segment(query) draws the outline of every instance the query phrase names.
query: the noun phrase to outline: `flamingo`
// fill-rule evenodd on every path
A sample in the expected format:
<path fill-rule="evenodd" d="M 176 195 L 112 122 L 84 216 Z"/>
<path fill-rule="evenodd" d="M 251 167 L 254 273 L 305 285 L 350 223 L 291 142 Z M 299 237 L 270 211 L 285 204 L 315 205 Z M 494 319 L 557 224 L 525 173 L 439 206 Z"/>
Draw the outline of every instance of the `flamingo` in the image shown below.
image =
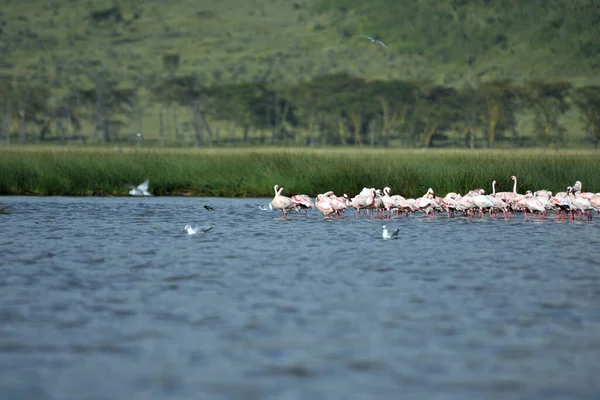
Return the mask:
<path fill-rule="evenodd" d="M 515 182 L 514 183 L 512 192 L 502 192 L 501 195 L 501 199 L 508 203 L 510 207 L 514 209 L 515 199 L 520 198 L 524 195 L 517 194 L 517 177 L 513 175 L 509 179 L 509 183 L 511 180 Z"/>
<path fill-rule="evenodd" d="M 493 207 L 494 203 L 489 197 L 483 194 L 479 194 L 472 197 L 472 201 L 474 205 L 474 208 L 479 210 L 480 214 L 483 219 L 484 217 L 485 210 L 489 210 Z"/>
<path fill-rule="evenodd" d="M 316 198 L 315 207 L 322 213 L 324 217 L 328 217 L 329 216 L 335 212 L 335 210 L 329 200 L 328 197 L 323 194 L 319 194 Z"/>
<path fill-rule="evenodd" d="M 340 197 L 342 198 L 336 196 L 333 191 L 329 191 L 323 194 L 323 195 L 328 202 L 330 203 L 334 210 L 336 215 L 341 216 L 341 212 L 342 213 L 346 210 L 347 206 L 346 200 L 344 197 Z"/>
<path fill-rule="evenodd" d="M 588 220 L 592 220 L 592 212 L 593 208 L 589 200 L 585 198 L 580 196 L 579 192 L 575 192 L 572 188 L 569 195 L 571 202 L 573 208 L 578 211 L 582 219 L 586 215 Z"/>
<path fill-rule="evenodd" d="M 372 204 L 366 208 L 369 209 L 373 209 L 374 213 L 371 218 L 375 218 L 380 217 L 380 215 L 384 207 L 381 195 L 382 194 L 381 189 L 376 189 L 375 192 L 375 196 Z"/>
<path fill-rule="evenodd" d="M 557 211 L 558 216 L 558 220 L 561 221 L 565 219 L 567 214 L 567 211 L 572 212 L 572 206 L 570 201 L 565 192 L 560 192 L 550 199 L 550 203 L 551 207 Z M 564 196 L 560 193 L 565 193 Z"/>
<path fill-rule="evenodd" d="M 419 198 L 415 199 L 415 203 L 418 209 L 422 210 L 424 213 L 432 219 L 435 217 L 435 210 L 441 208 L 440 204 L 436 200 L 435 194 L 432 188 L 429 188 L 424 196 Z"/>
<path fill-rule="evenodd" d="M 447 193 L 445 197 L 441 199 L 442 207 L 446 209 L 447 214 L 449 218 L 454 216 L 454 211 L 462 211 L 460 205 L 456 199 L 460 198 L 458 194 L 453 192 L 449 192 L 451 193 Z"/>
<path fill-rule="evenodd" d="M 472 216 L 472 211 L 475 206 L 473 202 L 473 196 L 471 196 L 465 195 L 465 196 L 458 198 L 457 197 L 457 202 L 464 213 L 468 216 Z"/>
<path fill-rule="evenodd" d="M 598 194 L 594 194 L 589 200 L 591 206 L 599 213 L 600 213 L 600 194 L 596 193 Z"/>
<path fill-rule="evenodd" d="M 274 187 L 275 196 L 271 202 L 274 208 L 281 210 L 283 218 L 286 218 L 286 211 L 289 210 L 294 209 L 295 205 L 290 197 L 285 196 L 281 195 L 283 188 L 280 188 L 277 184 Z"/>
<path fill-rule="evenodd" d="M 369 189 L 370 193 L 366 196 L 360 194 L 350 199 L 351 205 L 356 211 L 356 217 L 358 218 L 360 215 L 360 210 L 370 207 L 373 204 L 375 195 L 375 189 Z"/>
<path fill-rule="evenodd" d="M 534 219 L 535 213 L 538 213 L 540 219 L 542 219 L 544 215 L 546 210 L 542 203 L 534 196 L 532 192 L 528 190 L 524 198 L 518 201 L 517 204 L 521 209 L 525 215 L 525 220 L 527 220 L 527 210 L 532 214 L 532 219 Z"/>
<path fill-rule="evenodd" d="M 308 195 L 304 194 L 298 194 L 300 195 L 295 195 L 291 197 L 292 203 L 294 204 L 294 208 L 300 213 L 301 209 L 305 211 L 307 215 L 310 215 L 307 210 L 310 208 L 314 208 L 314 204 L 313 204 L 311 199 Z"/>

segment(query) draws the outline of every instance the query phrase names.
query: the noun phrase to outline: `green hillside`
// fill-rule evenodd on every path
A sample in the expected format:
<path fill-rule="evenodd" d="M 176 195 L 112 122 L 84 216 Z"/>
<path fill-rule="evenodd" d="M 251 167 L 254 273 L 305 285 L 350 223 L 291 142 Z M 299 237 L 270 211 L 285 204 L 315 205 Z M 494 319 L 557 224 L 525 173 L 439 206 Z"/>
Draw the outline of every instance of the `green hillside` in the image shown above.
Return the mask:
<path fill-rule="evenodd" d="M 106 103 L 101 117 L 112 121 L 113 139 L 131 137 L 132 132 L 145 131 L 145 137 L 159 139 L 158 125 L 162 123 L 161 131 L 180 131 L 181 143 L 192 140 L 193 110 L 175 99 L 171 105 L 156 87 L 168 88 L 177 79 L 187 79 L 186 84 L 203 88 L 235 84 L 256 83 L 286 92 L 316 77 L 343 75 L 369 81 L 411 81 L 429 87 L 437 85 L 459 89 L 476 87 L 490 80 L 524 84 L 531 81 L 566 82 L 576 87 L 600 84 L 600 2 L 593 0 L 558 1 L 468 0 L 232 0 L 210 1 L 174 0 L 167 2 L 152 0 L 111 1 L 97 0 L 4 0 L 0 16 L 0 86 L 3 136 L 10 130 L 17 137 L 74 137 L 73 130 L 91 138 L 91 130 L 98 130 L 98 96 L 135 97 L 135 104 L 125 100 L 128 110 Z M 212 123 L 211 138 L 225 131 L 240 131 L 240 124 L 229 118 L 234 127 L 230 128 L 225 117 L 207 111 L 207 121 Z M 566 115 L 569 136 L 582 121 L 572 108 Z M 388 45 L 387 49 L 361 38 L 361 34 L 377 37 Z M 48 99 L 39 112 L 32 108 L 35 96 Z M 18 103 L 27 103 L 30 110 L 24 120 L 18 110 Z M 69 122 L 48 122 L 58 115 L 69 115 Z M 112 94 L 111 88 L 134 91 Z M 169 116 L 159 116 L 167 103 Z M 264 127 L 253 125 L 255 134 Z M 47 134 L 40 133 L 46 123 Z"/>

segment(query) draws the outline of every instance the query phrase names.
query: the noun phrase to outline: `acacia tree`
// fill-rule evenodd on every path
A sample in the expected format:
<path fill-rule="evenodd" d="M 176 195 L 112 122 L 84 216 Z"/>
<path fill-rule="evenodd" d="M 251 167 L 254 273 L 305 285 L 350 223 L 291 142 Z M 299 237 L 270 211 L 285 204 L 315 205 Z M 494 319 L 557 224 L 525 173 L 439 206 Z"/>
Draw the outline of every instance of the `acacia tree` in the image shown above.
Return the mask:
<path fill-rule="evenodd" d="M 434 135 L 439 131 L 450 130 L 455 122 L 461 120 L 464 115 L 464 106 L 465 100 L 461 92 L 455 89 L 440 86 L 436 86 L 424 93 L 423 97 L 424 103 L 419 112 L 419 116 L 423 122 L 423 134 L 424 138 L 422 143 L 423 147 L 432 147 Z"/>
<path fill-rule="evenodd" d="M 538 116 L 538 123 L 548 146 L 552 141 L 553 135 L 556 146 L 560 147 L 562 127 L 560 125 L 560 118 L 570 107 L 567 100 L 572 84 L 565 82 L 548 83 L 546 82 L 534 81 L 527 84 L 529 92 L 528 99 L 536 111 Z"/>
<path fill-rule="evenodd" d="M 158 102 L 169 105 L 175 103 L 187 107 L 191 110 L 192 118 L 191 125 L 193 128 L 195 136 L 195 145 L 200 146 L 205 142 L 212 146 L 214 137 L 212 128 L 207 117 L 212 111 L 212 104 L 209 100 L 209 90 L 202 85 L 196 76 L 192 75 L 168 79 L 163 81 L 152 89 L 153 96 Z M 207 132 L 205 141 L 201 138 L 203 129 Z"/>
<path fill-rule="evenodd" d="M 511 95 L 509 89 L 509 83 L 506 81 L 491 81 L 478 86 L 476 90 L 477 97 L 482 100 L 485 105 L 483 108 L 481 115 L 487 126 L 487 138 L 490 147 L 495 147 L 496 135 L 498 124 L 505 120 L 504 110 L 507 109 L 506 105 L 511 99 Z"/>
<path fill-rule="evenodd" d="M 383 146 L 387 147 L 394 131 L 402 132 L 406 124 L 408 115 L 413 112 L 417 96 L 420 89 L 419 84 L 415 82 L 394 80 L 395 81 L 385 81 L 378 80 L 370 82 L 370 90 L 372 94 L 371 102 L 378 102 L 377 112 L 381 117 L 382 124 L 381 141 Z"/>
<path fill-rule="evenodd" d="M 581 87 L 574 90 L 572 96 L 574 104 L 580 111 L 582 117 L 586 124 L 587 139 L 597 150 L 600 140 L 600 87 L 599 85 Z"/>

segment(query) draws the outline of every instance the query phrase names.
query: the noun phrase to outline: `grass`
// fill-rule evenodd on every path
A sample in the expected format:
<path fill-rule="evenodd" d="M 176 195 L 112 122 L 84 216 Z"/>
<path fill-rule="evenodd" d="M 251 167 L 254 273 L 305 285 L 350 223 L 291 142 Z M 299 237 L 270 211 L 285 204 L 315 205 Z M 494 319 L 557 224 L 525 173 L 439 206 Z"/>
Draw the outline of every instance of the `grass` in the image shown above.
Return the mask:
<path fill-rule="evenodd" d="M 507 178 L 515 174 L 518 178 L 518 191 L 545 189 L 560 191 L 580 179 L 585 191 L 600 191 L 600 177 L 596 172 L 600 167 L 600 157 L 593 151 L 566 151 L 529 150 L 515 151 L 485 150 L 474 152 L 466 150 L 401 150 L 333 148 L 313 149 L 288 148 L 284 149 L 255 148 L 251 149 L 124 149 L 118 152 L 111 148 L 83 147 L 53 147 L 27 146 L 0 149 L 0 195 L 71 195 L 75 196 L 98 195 L 127 195 L 126 182 L 138 184 L 150 178 L 150 191 L 157 195 L 183 195 L 237 197 L 267 197 L 272 195 L 272 189 L 275 183 L 285 188 L 285 194 L 305 193 L 312 196 L 332 189 L 337 194 L 356 194 L 364 187 L 391 187 L 393 192 L 412 197 L 422 195 L 430 186 L 441 196 L 449 191 L 465 192 L 474 188 L 484 188 L 489 194 L 492 180 L 498 180 L 497 191 L 512 190 Z"/>

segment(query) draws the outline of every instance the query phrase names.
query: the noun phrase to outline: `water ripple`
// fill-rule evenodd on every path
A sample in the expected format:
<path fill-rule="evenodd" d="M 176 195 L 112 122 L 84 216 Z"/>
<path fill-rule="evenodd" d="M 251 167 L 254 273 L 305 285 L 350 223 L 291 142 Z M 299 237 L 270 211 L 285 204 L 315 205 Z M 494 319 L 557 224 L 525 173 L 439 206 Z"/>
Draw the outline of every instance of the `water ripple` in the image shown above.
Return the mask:
<path fill-rule="evenodd" d="M 12 398 L 141 398 L 279 399 L 283 398 L 338 399 L 389 398 L 475 398 L 498 399 L 511 398 L 596 399 L 600 394 L 598 355 L 600 351 L 600 250 L 596 238 L 600 220 L 559 223 L 551 218 L 533 223 L 518 218 L 491 221 L 438 218 L 432 221 L 414 216 L 384 221 L 388 227 L 401 229 L 398 241 L 380 240 L 382 221 L 350 216 L 339 221 L 293 215 L 284 221 L 279 214 L 256 209 L 265 199 L 5 197 L 3 201 L 13 212 L 3 216 L 0 244 L 0 392 Z M 188 237 L 181 229 L 186 224 L 214 226 L 210 232 Z M 207 212 L 202 205 L 209 203 L 215 208 Z"/>

